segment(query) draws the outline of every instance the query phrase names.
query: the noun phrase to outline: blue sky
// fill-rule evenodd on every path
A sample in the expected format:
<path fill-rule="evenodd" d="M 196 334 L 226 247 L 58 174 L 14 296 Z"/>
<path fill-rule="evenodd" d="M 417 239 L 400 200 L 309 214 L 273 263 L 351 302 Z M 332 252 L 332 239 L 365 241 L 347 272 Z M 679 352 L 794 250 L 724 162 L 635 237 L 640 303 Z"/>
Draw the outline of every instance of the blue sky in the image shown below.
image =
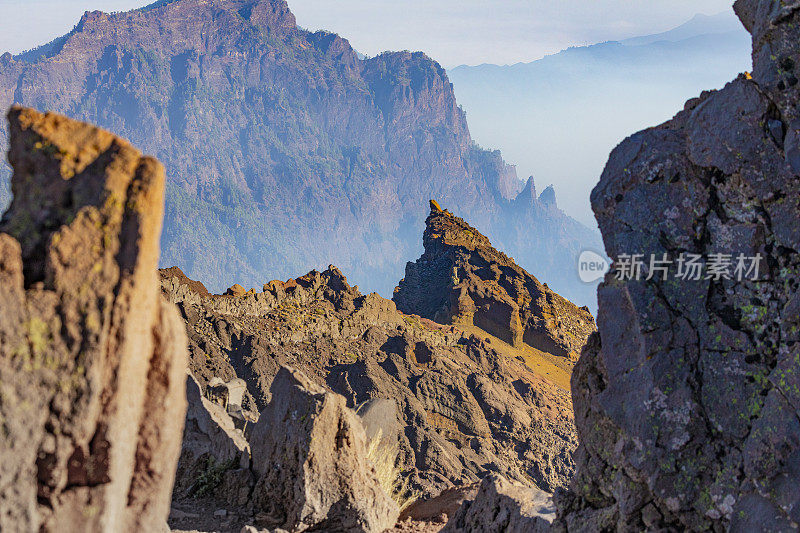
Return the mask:
<path fill-rule="evenodd" d="M 731 8 L 732 0 L 288 0 L 301 26 L 311 29 L 328 29 L 347 37 L 358 50 L 371 55 L 387 50 L 423 50 L 447 67 L 488 62 L 502 64 L 534 60 L 572 45 L 580 45 L 660 32 L 681 24 L 697 13 L 713 14 Z M 148 5 L 152 0 L 0 0 L 0 50 L 15 53 L 37 46 L 69 31 L 85 10 L 120 11 Z"/>

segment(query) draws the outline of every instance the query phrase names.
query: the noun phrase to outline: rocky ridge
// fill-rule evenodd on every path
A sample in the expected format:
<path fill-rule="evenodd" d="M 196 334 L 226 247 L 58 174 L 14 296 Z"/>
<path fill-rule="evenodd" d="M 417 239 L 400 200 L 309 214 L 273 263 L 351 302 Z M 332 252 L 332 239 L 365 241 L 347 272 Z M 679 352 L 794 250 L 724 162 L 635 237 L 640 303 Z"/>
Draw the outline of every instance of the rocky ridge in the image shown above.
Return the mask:
<path fill-rule="evenodd" d="M 445 488 L 477 482 L 487 473 L 495 470 L 510 478 L 548 490 L 565 485 L 571 474 L 574 441 L 568 393 L 538 376 L 518 360 L 501 355 L 483 338 L 418 317 L 399 313 L 392 302 L 375 294 L 361 295 L 338 270 L 332 267 L 286 282 L 274 281 L 265 285 L 262 292 L 253 291 L 240 296 L 201 296 L 173 269 L 162 273 L 162 291 L 181 310 L 188 330 L 191 369 L 204 389 L 214 376 L 226 381 L 239 376 L 249 386 L 242 407 L 253 419 L 271 401 L 270 385 L 282 364 L 300 370 L 314 383 L 343 396 L 350 408 L 357 408 L 371 437 L 388 446 L 398 469 L 397 499 L 434 496 Z M 380 412 L 369 423 L 369 411 Z"/>
<path fill-rule="evenodd" d="M 328 531 L 381 533 L 396 525 L 400 504 L 454 487 L 438 497 L 448 513 L 396 528 L 438 530 L 485 474 L 495 471 L 550 489 L 564 484 L 571 468 L 574 439 L 567 393 L 491 347 L 491 341 L 397 311 L 393 303 L 374 294 L 363 297 L 334 267 L 287 282 L 270 281 L 261 292 L 236 287 L 217 297 L 173 267 L 161 272 L 161 296 L 156 271 L 164 182 L 163 167 L 106 131 L 59 116 L 15 107 L 10 114 L 14 201 L 0 222 L 0 292 L 7 305 L 0 314 L 0 410 L 3 424 L 4 459 L 0 472 L 0 527 L 4 530 L 166 531 L 168 512 L 170 526 L 213 531 Z M 499 482 L 477 490 L 469 509 L 500 505 L 506 510 L 492 518 L 496 527 L 507 512 L 516 528 L 531 517 L 528 493 Z M 194 340 L 204 345 L 192 344 L 191 376 L 186 377 L 186 335 L 179 316 L 163 296 L 176 300 Z M 309 372 L 284 366 L 287 359 Z"/>
<path fill-rule="evenodd" d="M 165 530 L 185 408 L 186 335 L 174 307 L 161 299 L 156 271 L 163 210 L 164 171 L 160 164 L 106 131 L 56 115 L 15 107 L 9 113 L 13 201 L 0 222 L 0 437 L 0 529 L 11 532 L 68 530 L 81 531 Z"/>
<path fill-rule="evenodd" d="M 689 102 L 672 121 L 632 136 L 615 149 L 591 198 L 609 256 L 619 262 L 622 254 L 667 255 L 675 262 L 682 252 L 733 259 L 728 274 L 681 281 L 673 264 L 667 278 L 621 280 L 610 273 L 599 291 L 598 334 L 591 339 L 573 373 L 572 390 L 580 446 L 577 453 L 578 468 L 568 492 L 559 498 L 558 530 L 790 531 L 800 528 L 800 397 L 798 393 L 800 298 L 797 276 L 800 265 L 800 208 L 797 203 L 800 171 L 800 46 L 800 5 L 769 0 L 738 0 L 734 8 L 753 38 L 753 73 L 743 74 L 720 91 L 707 92 Z M 738 278 L 733 271 L 739 257 L 762 257 L 759 273 Z"/>
<path fill-rule="evenodd" d="M 493 247 L 488 238 L 460 218 L 441 208 L 435 201 L 431 201 L 431 210 L 423 237 L 424 253 L 416 262 L 407 264 L 405 277 L 395 290 L 393 299 L 400 311 L 421 316 L 442 323 L 476 326 L 517 347 L 527 344 L 537 350 L 575 361 L 588 337 L 595 329 L 594 319 L 587 309 L 576 306 L 541 283 L 507 256 Z"/>
<path fill-rule="evenodd" d="M 517 198 L 523 185 L 499 154 L 475 147 L 445 71 L 423 53 L 388 53 L 362 60 L 345 39 L 327 32 L 309 32 L 298 28 L 285 0 L 175 0 L 124 13 L 86 12 L 72 32 L 30 53 L 0 56 L 0 106 L 19 103 L 53 110 L 100 125 L 127 138 L 163 161 L 169 174 L 163 248 L 164 264 L 180 264 L 193 277 L 206 280 L 215 291 L 222 291 L 228 272 L 239 272 L 242 284 L 255 285 L 264 271 L 285 279 L 311 266 L 338 265 L 360 282 L 388 295 L 401 274 L 404 262 L 415 253 L 424 199 L 435 195 L 487 230 L 495 241 L 571 297 L 594 301 L 593 288 L 575 283 L 572 265 L 580 249 L 600 246 L 597 234 L 530 194 Z M 3 201 L 8 172 L 0 169 L 0 207 Z M 0 143 L 6 139 L 6 130 L 0 127 Z"/>

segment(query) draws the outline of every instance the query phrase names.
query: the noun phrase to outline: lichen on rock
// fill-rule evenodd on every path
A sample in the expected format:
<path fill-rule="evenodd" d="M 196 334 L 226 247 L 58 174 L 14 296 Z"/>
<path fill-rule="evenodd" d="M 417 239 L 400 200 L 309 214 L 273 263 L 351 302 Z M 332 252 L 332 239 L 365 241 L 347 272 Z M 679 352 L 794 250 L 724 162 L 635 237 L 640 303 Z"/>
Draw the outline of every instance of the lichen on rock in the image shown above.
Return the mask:
<path fill-rule="evenodd" d="M 0 223 L 0 419 L 4 427 L 0 435 L 0 529 L 7 531 L 63 530 L 80 531 L 164 530 L 166 522 L 185 409 L 186 337 L 174 307 L 161 300 L 156 272 L 163 210 L 164 171 L 160 164 L 106 131 L 61 116 L 15 107 L 9 112 L 13 202 Z"/>
<path fill-rule="evenodd" d="M 721 90 L 705 93 L 689 102 L 672 121 L 633 135 L 614 150 L 591 200 L 610 258 L 617 260 L 624 254 L 677 258 L 683 253 L 763 258 L 757 278 L 679 280 L 675 264 L 667 278 L 621 280 L 610 273 L 599 290 L 598 335 L 587 345 L 571 380 L 579 439 L 578 468 L 570 490 L 559 499 L 559 527 L 570 531 L 711 530 L 716 531 L 795 530 L 800 522 L 800 433 L 798 275 L 800 267 L 800 210 L 797 203 L 800 169 L 794 164 L 798 138 L 794 131 L 799 117 L 800 87 L 797 83 L 800 34 L 800 12 L 796 4 L 768 0 L 739 0 L 734 7 L 754 39 L 754 73 L 738 77 Z"/>

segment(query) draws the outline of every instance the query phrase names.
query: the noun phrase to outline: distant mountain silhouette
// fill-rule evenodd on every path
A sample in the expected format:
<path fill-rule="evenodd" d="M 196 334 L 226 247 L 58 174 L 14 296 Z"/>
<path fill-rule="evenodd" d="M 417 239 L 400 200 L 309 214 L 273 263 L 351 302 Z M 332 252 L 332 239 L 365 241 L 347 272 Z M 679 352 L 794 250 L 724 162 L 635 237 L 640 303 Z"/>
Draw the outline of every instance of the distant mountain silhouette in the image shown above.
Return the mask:
<path fill-rule="evenodd" d="M 739 20 L 732 11 L 726 11 L 713 15 L 698 14 L 687 22 L 671 30 L 657 34 L 631 38 L 619 42 L 629 46 L 645 45 L 663 41 L 674 42 L 681 41 L 695 37 L 707 35 L 715 35 L 733 33 L 738 34 L 740 38 L 749 39 Z"/>
<path fill-rule="evenodd" d="M 506 66 L 488 65 L 458 67 L 448 72 L 458 99 L 466 111 L 474 138 L 481 144 L 501 149 L 507 159 L 515 162 L 522 174 L 531 173 L 557 185 L 560 207 L 587 224 L 593 224 L 588 198 L 589 192 L 598 179 L 611 149 L 631 132 L 668 119 L 690 98 L 708 87 L 721 87 L 739 72 L 750 69 L 750 37 L 732 13 L 713 16 L 699 16 L 671 31 L 655 35 L 568 49 L 537 61 Z"/>

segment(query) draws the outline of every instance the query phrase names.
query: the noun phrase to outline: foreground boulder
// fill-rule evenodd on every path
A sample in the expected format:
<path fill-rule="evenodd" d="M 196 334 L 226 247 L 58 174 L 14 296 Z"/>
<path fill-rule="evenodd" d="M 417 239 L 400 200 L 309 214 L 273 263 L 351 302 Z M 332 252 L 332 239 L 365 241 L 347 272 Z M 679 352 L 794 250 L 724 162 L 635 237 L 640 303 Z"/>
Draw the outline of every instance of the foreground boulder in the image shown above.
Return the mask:
<path fill-rule="evenodd" d="M 186 336 L 175 308 L 161 300 L 156 272 L 163 208 L 164 172 L 158 161 L 144 157 L 128 143 L 104 131 L 60 116 L 16 107 L 9 112 L 13 202 L 0 223 L 0 419 L 4 428 L 0 433 L 0 531 L 157 531 L 165 529 L 185 410 Z"/>
<path fill-rule="evenodd" d="M 578 468 L 569 493 L 559 500 L 560 528 L 573 532 L 606 530 L 788 531 L 800 528 L 800 329 L 800 206 L 800 107 L 800 12 L 796 3 L 761 0 L 739 0 L 734 7 L 754 39 L 753 76 L 743 75 L 719 91 L 708 92 L 693 100 L 672 121 L 632 136 L 615 149 L 591 200 L 610 256 L 620 266 L 634 254 L 674 261 L 666 275 L 653 270 L 637 279 L 618 268 L 599 289 L 599 336 L 591 340 L 574 371 L 572 386 L 576 423 L 579 435 Z M 681 279 L 677 263 L 683 253 L 703 256 L 706 268 L 715 263 L 720 269 Z M 741 257 L 747 271 L 737 273 Z M 759 270 L 751 270 L 760 255 Z"/>
<path fill-rule="evenodd" d="M 382 489 L 367 458 L 367 443 L 364 428 L 355 413 L 346 407 L 345 399 L 316 385 L 300 372 L 283 367 L 278 373 L 271 387 L 272 399 L 253 429 L 251 437 L 253 470 L 259 477 L 253 496 L 260 525 L 294 531 L 313 529 L 317 531 L 380 532 L 395 525 L 400 509 Z"/>
<path fill-rule="evenodd" d="M 188 498 L 203 497 L 213 492 L 217 498 L 231 505 L 246 505 L 249 497 L 249 466 L 250 452 L 249 445 L 241 431 L 235 427 L 234 421 L 223 407 L 203 397 L 200 387 L 192 376 L 187 377 L 187 393 L 188 407 L 186 416 L 180 458 L 178 465 L 173 499 L 178 501 Z"/>
<path fill-rule="evenodd" d="M 551 495 L 536 489 L 514 484 L 497 475 L 492 475 L 482 481 L 474 498 L 463 503 L 459 509 L 447 523 L 441 533 L 544 533 L 550 530 L 550 525 L 555 515 L 555 509 Z"/>
<path fill-rule="evenodd" d="M 395 290 L 393 299 L 400 311 L 421 316 L 441 323 L 477 326 L 516 347 L 526 344 L 541 351 L 575 361 L 589 335 L 595 331 L 594 319 L 587 309 L 578 307 L 548 288 L 503 253 L 494 248 L 487 238 L 463 220 L 440 208 L 432 202 L 423 238 L 425 252 L 416 262 L 407 264 L 405 277 Z"/>

